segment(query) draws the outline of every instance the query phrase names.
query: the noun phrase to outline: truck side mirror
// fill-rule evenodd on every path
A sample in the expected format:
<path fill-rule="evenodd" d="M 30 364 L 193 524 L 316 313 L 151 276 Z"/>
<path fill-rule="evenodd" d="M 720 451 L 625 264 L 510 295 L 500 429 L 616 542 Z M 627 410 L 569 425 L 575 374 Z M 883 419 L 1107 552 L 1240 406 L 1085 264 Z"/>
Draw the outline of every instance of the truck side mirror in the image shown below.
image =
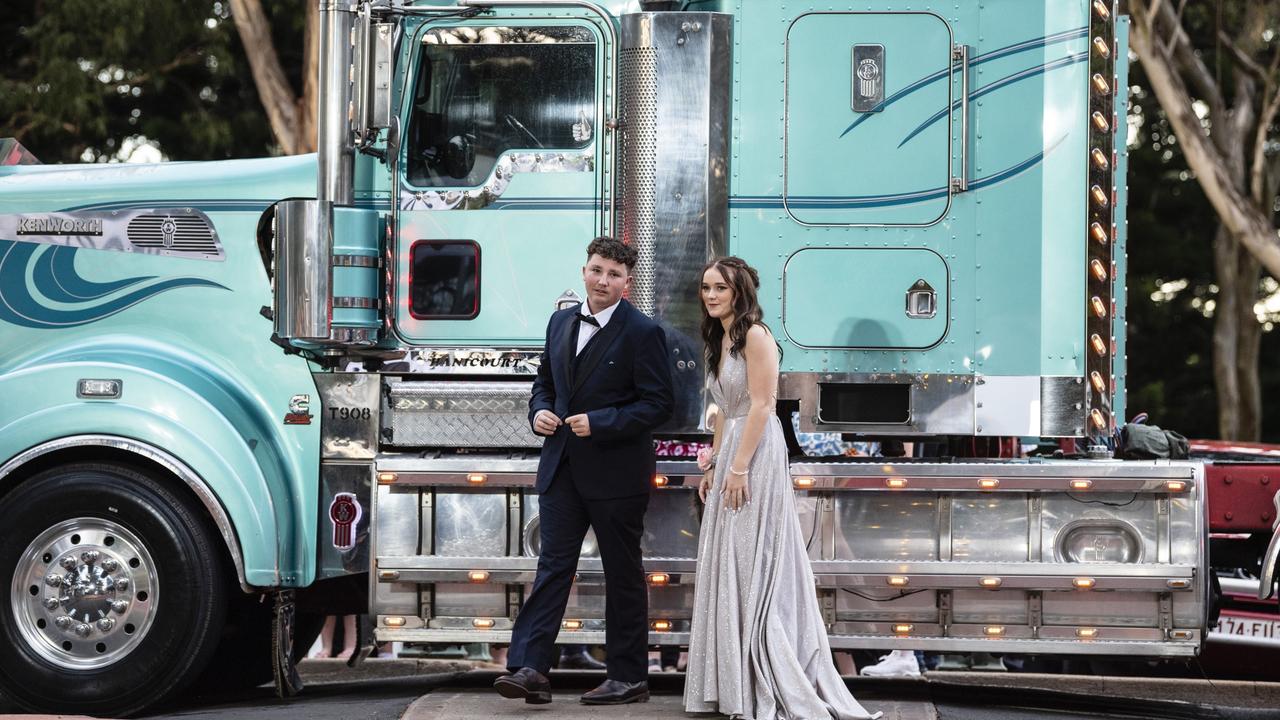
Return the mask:
<path fill-rule="evenodd" d="M 390 127 L 392 115 L 392 97 L 393 53 L 397 26 L 393 23 L 374 22 L 366 4 L 357 18 L 354 39 L 353 80 L 354 84 L 353 103 L 353 129 L 357 145 L 364 145 L 373 140 L 378 130 Z"/>
<path fill-rule="evenodd" d="M 443 166 L 446 173 L 454 179 L 463 179 L 469 176 L 475 162 L 475 153 L 473 145 L 469 137 L 465 135 L 454 135 L 447 143 L 444 149 Z"/>

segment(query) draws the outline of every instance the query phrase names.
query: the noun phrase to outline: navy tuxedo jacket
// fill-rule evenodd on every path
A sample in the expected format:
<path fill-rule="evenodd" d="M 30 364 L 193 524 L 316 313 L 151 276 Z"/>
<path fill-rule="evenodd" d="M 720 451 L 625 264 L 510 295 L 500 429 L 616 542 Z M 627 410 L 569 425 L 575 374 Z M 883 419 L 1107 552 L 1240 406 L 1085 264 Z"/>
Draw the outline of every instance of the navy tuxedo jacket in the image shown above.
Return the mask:
<path fill-rule="evenodd" d="M 529 424 L 540 410 L 549 410 L 561 419 L 586 412 L 592 435 L 580 439 L 565 423 L 543 441 L 536 485 L 538 493 L 546 492 L 562 462 L 568 460 L 569 472 L 580 495 L 587 499 L 610 499 L 649 493 L 656 466 L 651 431 L 669 418 L 673 408 L 673 386 L 666 335 L 659 325 L 622 299 L 607 324 L 595 334 L 575 362 L 576 338 L 574 317 L 581 312 L 581 305 L 555 312 L 548 323 L 545 350 L 531 391 Z"/>

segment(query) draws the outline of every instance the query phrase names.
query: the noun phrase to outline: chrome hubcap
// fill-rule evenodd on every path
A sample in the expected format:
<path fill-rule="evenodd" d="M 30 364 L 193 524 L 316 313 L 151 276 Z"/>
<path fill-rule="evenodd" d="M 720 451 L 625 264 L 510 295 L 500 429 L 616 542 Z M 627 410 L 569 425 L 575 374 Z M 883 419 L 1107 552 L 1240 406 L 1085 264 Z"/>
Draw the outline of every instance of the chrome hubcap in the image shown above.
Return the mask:
<path fill-rule="evenodd" d="M 19 632 L 31 648 L 45 660 L 68 669 L 91 669 L 109 665 L 131 652 L 146 635 L 151 626 L 159 598 L 155 565 L 145 547 L 130 531 L 111 521 L 98 518 L 80 518 L 57 524 L 38 536 L 21 556 L 11 587 L 11 605 Z"/>

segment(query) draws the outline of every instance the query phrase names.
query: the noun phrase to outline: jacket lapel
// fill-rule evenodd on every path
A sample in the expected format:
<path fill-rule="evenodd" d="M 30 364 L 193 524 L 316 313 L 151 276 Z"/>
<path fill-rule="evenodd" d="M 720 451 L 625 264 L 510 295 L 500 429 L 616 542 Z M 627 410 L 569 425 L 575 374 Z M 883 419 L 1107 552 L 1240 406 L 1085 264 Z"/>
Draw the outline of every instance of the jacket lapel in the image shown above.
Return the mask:
<path fill-rule="evenodd" d="M 619 304 L 610 320 L 591 340 L 588 347 L 584 349 L 584 356 L 578 360 L 576 370 L 572 366 L 575 348 L 570 349 L 571 396 L 578 391 L 606 353 L 609 348 L 621 333 L 630 315 L 631 305 L 624 298 Z"/>

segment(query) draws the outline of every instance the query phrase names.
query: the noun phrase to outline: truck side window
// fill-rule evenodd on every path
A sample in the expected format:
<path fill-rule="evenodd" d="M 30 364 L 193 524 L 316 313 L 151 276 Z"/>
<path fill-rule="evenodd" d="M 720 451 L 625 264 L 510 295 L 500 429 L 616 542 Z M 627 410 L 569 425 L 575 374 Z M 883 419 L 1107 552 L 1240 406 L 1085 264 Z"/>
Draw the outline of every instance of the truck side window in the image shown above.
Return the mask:
<path fill-rule="evenodd" d="M 533 151 L 582 149 L 590 145 L 595 133 L 595 39 L 585 27 L 464 27 L 432 29 L 423 38 L 408 137 L 407 182 L 418 187 L 474 187 L 484 184 L 502 153 L 513 150 Z"/>
<path fill-rule="evenodd" d="M 473 319 L 479 314 L 480 260 L 480 249 L 477 243 L 468 240 L 428 241 L 417 241 L 412 245 L 409 284 L 410 313 L 416 319 Z"/>

